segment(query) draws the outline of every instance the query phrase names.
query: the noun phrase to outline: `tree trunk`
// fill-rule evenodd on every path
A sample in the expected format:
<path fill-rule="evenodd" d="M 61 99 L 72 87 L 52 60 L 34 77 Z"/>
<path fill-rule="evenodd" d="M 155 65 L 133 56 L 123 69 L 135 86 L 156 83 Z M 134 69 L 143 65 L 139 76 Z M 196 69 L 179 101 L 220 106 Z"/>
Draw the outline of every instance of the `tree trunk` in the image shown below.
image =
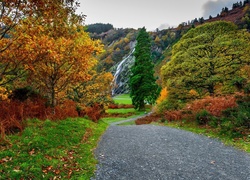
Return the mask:
<path fill-rule="evenodd" d="M 145 110 L 145 104 L 143 100 L 141 103 L 140 101 L 140 105 L 139 110 L 141 111 Z"/>
<path fill-rule="evenodd" d="M 55 95 L 55 90 L 53 86 L 52 88 L 51 91 L 52 89 L 51 96 L 51 104 L 52 110 L 52 114 L 55 114 L 55 108 L 56 104 Z"/>

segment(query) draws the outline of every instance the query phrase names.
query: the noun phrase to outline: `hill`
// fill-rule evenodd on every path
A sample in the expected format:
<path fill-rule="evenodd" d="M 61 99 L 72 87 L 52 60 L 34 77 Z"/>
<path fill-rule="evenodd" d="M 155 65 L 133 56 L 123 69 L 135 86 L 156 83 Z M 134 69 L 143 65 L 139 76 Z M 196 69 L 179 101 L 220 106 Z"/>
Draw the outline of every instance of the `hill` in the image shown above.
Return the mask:
<path fill-rule="evenodd" d="M 132 53 L 136 43 L 136 38 L 138 30 L 133 29 L 129 28 L 125 29 L 121 28 L 115 28 L 110 24 L 103 24 L 100 23 L 96 24 L 88 25 L 87 29 L 90 33 L 91 37 L 95 39 L 100 39 L 103 43 L 105 47 L 105 52 L 99 58 L 100 63 L 98 67 L 99 71 L 103 70 L 112 72 L 115 77 L 114 94 L 128 93 L 128 78 L 130 74 L 130 68 L 134 62 Z M 217 21 L 229 21 L 235 23 L 238 27 L 242 29 L 246 29 L 250 30 L 250 5 L 249 0 L 245 0 L 244 2 L 238 2 L 232 5 L 232 9 L 230 10 L 226 7 L 215 17 L 210 16 L 208 19 L 200 18 L 196 18 L 192 21 L 181 23 L 178 27 L 170 29 L 158 30 L 150 33 L 152 41 L 152 58 L 155 65 L 156 76 L 160 77 L 159 78 L 158 82 L 161 83 L 160 74 L 160 70 L 161 66 L 169 60 L 171 56 L 171 48 L 190 28 L 194 28 L 202 24 Z"/>

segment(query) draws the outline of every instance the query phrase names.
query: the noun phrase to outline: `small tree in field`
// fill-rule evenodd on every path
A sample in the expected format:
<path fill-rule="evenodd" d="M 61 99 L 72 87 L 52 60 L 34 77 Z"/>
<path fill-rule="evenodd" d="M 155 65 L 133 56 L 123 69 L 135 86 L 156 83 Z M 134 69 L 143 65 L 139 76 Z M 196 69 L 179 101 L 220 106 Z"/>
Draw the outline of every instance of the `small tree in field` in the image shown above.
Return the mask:
<path fill-rule="evenodd" d="M 139 32 L 139 33 L 137 37 L 137 44 L 135 48 L 135 63 L 132 67 L 132 75 L 131 75 L 129 83 L 130 87 L 130 97 L 132 98 L 132 102 L 136 109 L 142 110 L 145 109 L 145 103 L 154 104 L 159 94 L 160 90 L 159 86 L 156 83 L 156 79 L 154 76 L 154 69 L 153 71 L 154 65 L 152 64 L 151 53 L 151 41 L 148 33 L 147 33 L 145 28 L 142 28 Z"/>

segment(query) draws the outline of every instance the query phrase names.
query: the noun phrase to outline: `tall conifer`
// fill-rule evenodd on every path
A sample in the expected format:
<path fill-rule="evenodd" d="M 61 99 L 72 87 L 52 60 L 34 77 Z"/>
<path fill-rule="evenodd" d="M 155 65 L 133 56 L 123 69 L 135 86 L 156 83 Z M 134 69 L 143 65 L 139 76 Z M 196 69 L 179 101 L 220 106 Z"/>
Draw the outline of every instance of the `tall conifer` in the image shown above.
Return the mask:
<path fill-rule="evenodd" d="M 145 109 L 145 103 L 154 104 L 159 94 L 160 90 L 159 86 L 156 83 L 156 79 L 154 76 L 154 69 L 153 71 L 154 65 L 152 64 L 151 53 L 151 40 L 149 35 L 146 31 L 145 27 L 143 27 L 139 32 L 137 38 L 137 44 L 135 48 L 135 63 L 132 67 L 132 75 L 131 75 L 129 83 L 130 87 L 130 97 L 132 98 L 132 102 L 136 109 L 142 110 Z"/>

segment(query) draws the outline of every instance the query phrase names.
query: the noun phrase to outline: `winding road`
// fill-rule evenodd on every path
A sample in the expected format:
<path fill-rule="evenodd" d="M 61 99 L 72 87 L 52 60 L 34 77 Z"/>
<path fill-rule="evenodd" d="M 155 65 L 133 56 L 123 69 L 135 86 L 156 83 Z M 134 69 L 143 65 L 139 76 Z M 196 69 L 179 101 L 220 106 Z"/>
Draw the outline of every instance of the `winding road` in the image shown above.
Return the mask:
<path fill-rule="evenodd" d="M 224 145 L 222 142 L 189 132 L 167 127 L 150 125 L 132 126 L 113 126 L 109 127 L 99 143 L 98 147 L 95 152 L 95 154 L 99 162 L 97 166 L 96 176 L 91 180 L 194 180 L 198 179 L 203 180 L 250 180 L 250 155 L 246 153 Z"/>

